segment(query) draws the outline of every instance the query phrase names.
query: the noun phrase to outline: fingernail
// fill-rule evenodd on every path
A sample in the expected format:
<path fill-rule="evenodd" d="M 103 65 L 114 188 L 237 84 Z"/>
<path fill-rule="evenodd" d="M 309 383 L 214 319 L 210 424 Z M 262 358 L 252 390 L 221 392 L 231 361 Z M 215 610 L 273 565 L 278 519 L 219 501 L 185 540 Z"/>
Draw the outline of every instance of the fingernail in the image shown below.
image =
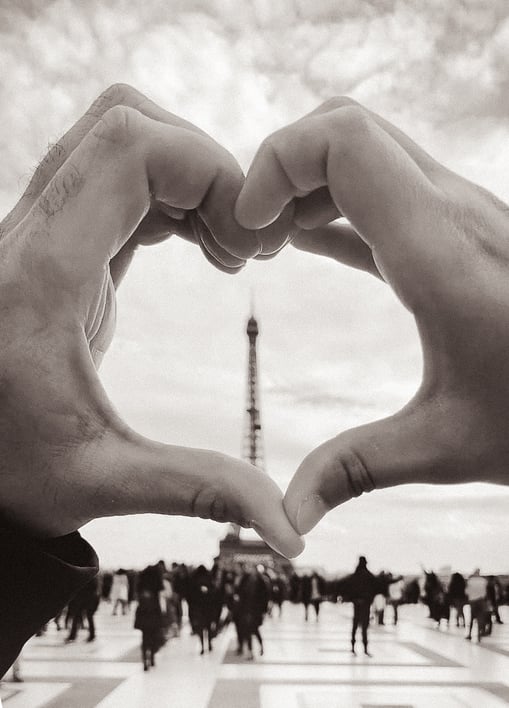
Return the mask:
<path fill-rule="evenodd" d="M 330 509 L 329 508 L 318 494 L 314 494 L 304 499 L 300 504 L 297 511 L 296 520 L 296 525 L 298 533 L 303 534 L 307 534 L 320 520 Z"/>
<path fill-rule="evenodd" d="M 305 544 L 304 540 L 298 536 L 281 544 L 275 542 L 271 539 L 269 539 L 255 520 L 251 520 L 249 523 L 250 527 L 254 529 L 258 534 L 274 551 L 287 558 L 294 558 L 304 551 Z"/>

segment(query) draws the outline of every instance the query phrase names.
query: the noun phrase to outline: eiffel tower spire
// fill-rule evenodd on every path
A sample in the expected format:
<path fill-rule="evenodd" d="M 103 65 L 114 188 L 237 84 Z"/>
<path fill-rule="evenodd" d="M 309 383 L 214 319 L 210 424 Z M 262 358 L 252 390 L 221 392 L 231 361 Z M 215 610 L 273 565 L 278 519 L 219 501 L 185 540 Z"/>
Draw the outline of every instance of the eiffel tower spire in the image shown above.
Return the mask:
<path fill-rule="evenodd" d="M 248 320 L 246 332 L 248 336 L 249 344 L 249 352 L 248 363 L 246 421 L 244 440 L 243 458 L 255 466 L 264 469 L 264 459 L 262 433 L 259 404 L 258 383 L 257 358 L 257 338 L 259 334 L 258 322 L 252 314 Z"/>
<path fill-rule="evenodd" d="M 248 358 L 247 397 L 245 423 L 245 429 L 243 443 L 242 458 L 253 465 L 264 470 L 264 455 L 261 422 L 259 404 L 257 358 L 257 338 L 259 334 L 258 324 L 253 313 L 253 304 L 251 304 L 251 315 L 248 320 L 246 331 L 249 343 Z M 231 523 L 230 533 L 238 537 L 240 532 L 240 526 Z"/>

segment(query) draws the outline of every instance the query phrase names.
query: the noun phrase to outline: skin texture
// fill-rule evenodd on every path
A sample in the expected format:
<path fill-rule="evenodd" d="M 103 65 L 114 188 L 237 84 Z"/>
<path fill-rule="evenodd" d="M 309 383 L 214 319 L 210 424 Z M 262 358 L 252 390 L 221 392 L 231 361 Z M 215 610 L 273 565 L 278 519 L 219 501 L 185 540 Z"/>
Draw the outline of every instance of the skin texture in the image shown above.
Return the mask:
<path fill-rule="evenodd" d="M 279 243 L 284 244 L 288 228 L 294 233 L 293 246 L 367 271 L 385 281 L 416 318 L 424 359 L 422 383 L 415 397 L 396 415 L 340 434 L 311 452 L 301 464 L 289 486 L 283 504 L 296 531 L 306 534 L 328 510 L 366 491 L 407 483 L 451 484 L 478 481 L 509 484 L 509 356 L 509 208 L 491 194 L 443 167 L 394 126 L 346 97 L 330 100 L 311 114 L 271 135 L 261 146 L 252 163 L 234 211 L 243 227 L 256 230 L 271 224 L 275 243 L 279 219 L 285 219 Z M 293 223 L 287 226 L 289 212 Z"/>
<path fill-rule="evenodd" d="M 19 203 L 2 223 L 0 245 L 2 268 L 0 275 L 1 312 L 0 375 L 0 519 L 35 536 L 56 536 L 69 533 L 95 517 L 140 513 L 182 514 L 254 526 L 266 541 L 290 557 L 299 554 L 304 545 L 285 516 L 280 488 L 268 477 L 250 465 L 215 452 L 160 444 L 142 437 L 129 428 L 114 411 L 95 371 L 112 338 L 115 321 L 115 292 L 138 246 L 160 242 L 174 233 L 199 243 L 206 257 L 224 272 L 235 272 L 263 249 L 260 235 L 240 227 L 233 217 L 234 205 L 245 178 L 235 159 L 200 129 L 161 109 L 129 86 L 118 85 L 107 90 L 44 159 Z"/>

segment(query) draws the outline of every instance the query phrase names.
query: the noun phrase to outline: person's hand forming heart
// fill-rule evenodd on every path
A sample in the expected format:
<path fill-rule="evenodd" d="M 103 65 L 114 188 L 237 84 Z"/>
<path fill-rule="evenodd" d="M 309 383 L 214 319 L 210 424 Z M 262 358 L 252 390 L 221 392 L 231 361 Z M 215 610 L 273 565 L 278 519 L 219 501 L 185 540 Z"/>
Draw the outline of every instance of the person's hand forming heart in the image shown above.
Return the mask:
<path fill-rule="evenodd" d="M 114 86 L 103 94 L 42 162 L 23 197 L 1 226 L 0 246 L 3 264 L 0 275 L 2 343 L 0 349 L 0 516 L 3 523 L 42 538 L 67 534 L 95 517 L 139 513 L 184 514 L 255 527 L 266 541 L 289 557 L 297 555 L 304 545 L 285 516 L 280 488 L 267 476 L 250 465 L 215 452 L 158 444 L 135 433 L 118 417 L 101 386 L 95 368 L 112 339 L 115 315 L 115 291 L 138 245 L 159 242 L 174 233 L 198 242 L 208 258 L 224 271 L 234 272 L 260 250 L 256 233 L 240 228 L 233 217 L 233 207 L 245 178 L 235 159 L 201 130 L 163 110 L 128 86 Z"/>
<path fill-rule="evenodd" d="M 400 411 L 389 418 L 345 432 L 318 447 L 303 461 L 290 484 L 283 503 L 297 532 L 307 533 L 327 511 L 353 497 L 372 490 L 407 483 L 434 483 L 445 484 L 480 481 L 509 484 L 509 208 L 490 193 L 444 168 L 393 125 L 348 99 L 333 99 L 304 118 L 268 137 L 255 157 L 236 205 L 236 219 L 247 229 L 259 229 L 271 223 L 272 235 L 277 234 L 278 216 L 284 211 L 285 224 L 293 212 L 294 227 L 301 230 L 293 242 L 297 248 L 324 255 L 384 278 L 416 319 L 424 356 L 423 381 L 415 397 Z M 329 223 L 343 215 L 351 223 Z M 286 241 L 286 226 L 278 243 Z"/>

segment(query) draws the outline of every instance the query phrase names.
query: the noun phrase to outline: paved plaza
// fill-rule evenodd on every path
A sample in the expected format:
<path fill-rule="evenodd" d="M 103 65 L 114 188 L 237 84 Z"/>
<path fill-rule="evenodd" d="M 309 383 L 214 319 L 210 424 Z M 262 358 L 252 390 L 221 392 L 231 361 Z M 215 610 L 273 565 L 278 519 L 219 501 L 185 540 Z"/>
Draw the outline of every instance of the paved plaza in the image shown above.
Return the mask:
<path fill-rule="evenodd" d="M 370 627 L 370 658 L 363 655 L 359 637 L 357 657 L 351 656 L 349 640 L 351 605 L 323 605 L 320 621 L 303 622 L 302 608 L 285 604 L 282 618 L 268 618 L 262 629 L 266 645 L 264 656 L 249 662 L 236 656 L 233 627 L 217 638 L 213 653 L 200 657 L 197 642 L 185 626 L 181 638 L 170 640 L 157 656 L 157 667 L 145 674 L 139 656 L 139 633 L 132 628 L 133 615 L 112 617 L 110 606 L 103 604 L 98 614 L 98 639 L 93 643 L 86 643 L 86 631 L 74 644 L 64 645 L 65 632 L 50 627 L 45 636 L 32 639 L 23 653 L 22 668 L 24 683 L 2 682 L 0 692 L 4 708 L 301 708 L 501 708 L 509 705 L 509 608 L 501 608 L 505 625 L 494 625 L 493 636 L 484 638 L 481 646 L 465 641 L 463 628 L 435 629 L 426 617 L 427 611 L 423 606 L 403 606 L 399 626 Z"/>

